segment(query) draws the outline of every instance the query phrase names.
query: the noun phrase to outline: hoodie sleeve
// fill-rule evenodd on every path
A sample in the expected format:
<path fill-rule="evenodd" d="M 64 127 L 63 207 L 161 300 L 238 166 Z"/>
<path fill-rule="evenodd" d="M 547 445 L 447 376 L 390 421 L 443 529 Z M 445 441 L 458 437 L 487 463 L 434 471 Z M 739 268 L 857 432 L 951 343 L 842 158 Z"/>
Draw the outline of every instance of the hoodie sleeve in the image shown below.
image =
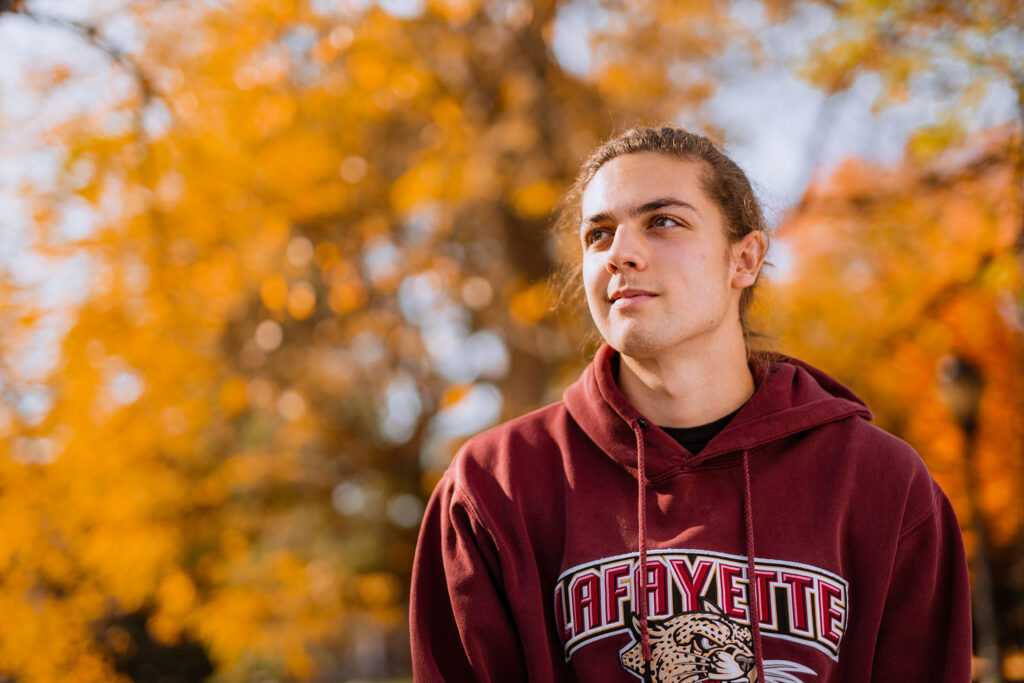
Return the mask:
<path fill-rule="evenodd" d="M 435 489 L 423 520 L 414 563 L 410 603 L 410 623 L 413 671 L 415 681 L 495 680 L 526 680 L 522 645 L 501 586 L 499 550 L 491 535 L 483 526 L 472 502 L 447 474 Z"/>
<path fill-rule="evenodd" d="M 929 515 L 903 532 L 900 538 L 878 637 L 871 680 L 875 683 L 965 683 L 970 681 L 972 646 L 969 578 L 960 529 L 950 502 L 933 481 L 934 510 Z"/>

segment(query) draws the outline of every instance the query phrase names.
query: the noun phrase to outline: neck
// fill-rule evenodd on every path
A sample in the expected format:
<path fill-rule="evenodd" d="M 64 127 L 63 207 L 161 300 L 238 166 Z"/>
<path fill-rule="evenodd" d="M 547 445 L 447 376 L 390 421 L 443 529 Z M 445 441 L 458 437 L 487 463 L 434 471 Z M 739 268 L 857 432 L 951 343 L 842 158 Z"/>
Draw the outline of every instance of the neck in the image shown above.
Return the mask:
<path fill-rule="evenodd" d="M 736 410 L 746 402 L 754 392 L 755 385 L 747 363 L 746 350 L 740 333 L 737 343 L 725 343 L 703 353 L 690 353 L 677 349 L 649 357 L 639 358 L 621 355 L 618 383 L 623 394 L 643 415 L 660 426 L 685 428 L 707 424 Z"/>

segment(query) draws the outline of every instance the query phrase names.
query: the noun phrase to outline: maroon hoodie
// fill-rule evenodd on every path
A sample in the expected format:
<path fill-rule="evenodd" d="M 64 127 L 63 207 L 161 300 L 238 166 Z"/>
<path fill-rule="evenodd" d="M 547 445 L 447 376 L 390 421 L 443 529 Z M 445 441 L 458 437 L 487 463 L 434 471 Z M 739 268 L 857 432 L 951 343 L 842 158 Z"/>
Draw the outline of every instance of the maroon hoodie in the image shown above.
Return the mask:
<path fill-rule="evenodd" d="M 456 457 L 433 494 L 423 523 L 415 560 L 411 602 L 412 655 L 416 681 L 632 681 L 812 683 L 843 682 L 960 683 L 970 681 L 971 627 L 968 575 L 960 531 L 951 506 L 917 454 L 905 443 L 868 423 L 872 414 L 848 388 L 808 365 L 782 356 L 755 366 L 756 393 L 696 457 L 638 413 L 615 384 L 619 356 L 605 345 L 562 401 L 473 437 Z"/>

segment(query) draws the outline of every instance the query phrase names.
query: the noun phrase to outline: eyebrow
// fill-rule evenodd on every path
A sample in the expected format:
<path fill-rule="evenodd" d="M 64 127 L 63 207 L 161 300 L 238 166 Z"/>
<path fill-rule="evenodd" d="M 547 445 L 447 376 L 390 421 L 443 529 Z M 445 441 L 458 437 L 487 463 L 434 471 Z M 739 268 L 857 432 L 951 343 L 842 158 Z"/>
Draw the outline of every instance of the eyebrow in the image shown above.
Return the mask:
<path fill-rule="evenodd" d="M 627 213 L 631 218 L 635 218 L 641 215 L 667 207 L 672 206 L 690 209 L 700 217 L 700 212 L 691 204 L 680 199 L 669 197 L 662 197 L 644 203 L 644 204 L 628 209 Z M 614 220 L 612 214 L 607 212 L 600 212 L 590 216 L 583 220 L 582 225 L 588 225 L 598 223 L 610 222 Z"/>

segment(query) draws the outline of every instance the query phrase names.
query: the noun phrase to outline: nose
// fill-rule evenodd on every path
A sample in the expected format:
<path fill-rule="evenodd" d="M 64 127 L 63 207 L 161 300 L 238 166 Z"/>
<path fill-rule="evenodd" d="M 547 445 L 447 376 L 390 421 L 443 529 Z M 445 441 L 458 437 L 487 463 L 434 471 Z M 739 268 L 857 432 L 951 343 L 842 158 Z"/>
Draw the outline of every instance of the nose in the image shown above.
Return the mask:
<path fill-rule="evenodd" d="M 642 236 L 634 229 L 627 225 L 622 225 L 617 228 L 610 248 L 607 253 L 606 267 L 609 273 L 613 275 L 624 269 L 644 270 L 648 261 L 647 248 Z"/>
<path fill-rule="evenodd" d="M 754 668 L 755 662 L 754 658 L 750 656 L 742 654 L 737 654 L 734 658 L 737 664 L 744 673 L 749 673 Z"/>

